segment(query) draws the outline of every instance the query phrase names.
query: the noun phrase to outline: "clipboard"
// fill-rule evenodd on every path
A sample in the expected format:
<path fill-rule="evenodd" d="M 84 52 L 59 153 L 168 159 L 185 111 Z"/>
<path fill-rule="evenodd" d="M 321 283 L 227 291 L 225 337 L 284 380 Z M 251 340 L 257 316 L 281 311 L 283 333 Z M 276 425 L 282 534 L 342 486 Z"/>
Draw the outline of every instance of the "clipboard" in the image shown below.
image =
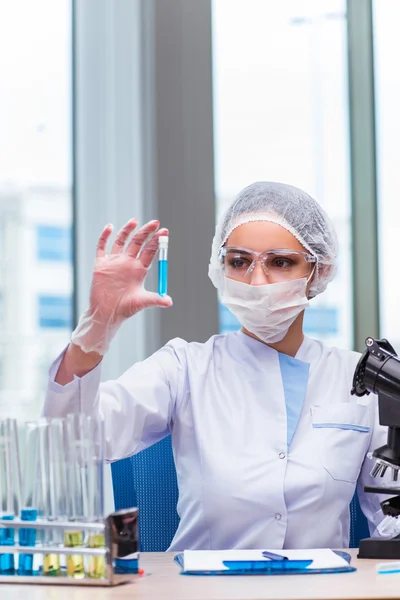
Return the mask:
<path fill-rule="evenodd" d="M 181 568 L 181 575 L 214 576 L 251 575 L 305 575 L 331 573 L 346 573 L 355 572 L 356 568 L 350 565 L 351 557 L 349 553 L 341 551 L 332 551 L 332 553 L 343 559 L 342 564 L 334 567 L 316 568 L 312 567 L 313 560 L 312 556 L 314 551 L 310 550 L 308 553 L 310 557 L 308 560 L 303 559 L 299 560 L 294 559 L 282 560 L 231 560 L 227 559 L 222 561 L 223 569 L 196 570 L 185 569 L 184 553 L 179 553 L 175 555 L 174 560 Z M 259 551 L 260 558 L 262 558 L 262 551 Z"/>

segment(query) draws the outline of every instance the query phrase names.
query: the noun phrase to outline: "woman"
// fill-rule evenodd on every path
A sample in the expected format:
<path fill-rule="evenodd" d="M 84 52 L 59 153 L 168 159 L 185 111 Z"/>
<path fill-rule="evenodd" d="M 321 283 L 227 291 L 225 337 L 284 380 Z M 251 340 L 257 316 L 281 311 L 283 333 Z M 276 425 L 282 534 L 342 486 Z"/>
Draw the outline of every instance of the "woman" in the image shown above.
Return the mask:
<path fill-rule="evenodd" d="M 115 460 L 137 453 L 171 433 L 179 487 L 178 510 L 181 520 L 170 549 L 277 548 L 347 547 L 349 540 L 349 505 L 357 485 L 361 505 L 372 527 L 380 521 L 379 496 L 363 493 L 363 486 L 374 482 L 369 474 L 372 464 L 366 453 L 386 442 L 386 432 L 377 422 L 376 398 L 369 395 L 363 404 L 349 394 L 358 354 L 333 348 L 303 336 L 303 316 L 309 299 L 322 292 L 335 274 L 337 247 L 335 233 L 325 213 L 307 193 L 288 185 L 260 182 L 244 189 L 223 217 L 214 239 L 208 275 L 220 293 L 221 301 L 241 320 L 242 331 L 214 336 L 205 343 L 189 343 L 176 338 L 146 360 L 133 366 L 117 380 L 100 384 L 101 360 L 122 321 L 148 306 L 171 306 L 171 300 L 143 290 L 142 283 L 158 247 L 157 237 L 168 232 L 155 221 L 146 224 L 127 242 L 137 223 L 131 220 L 118 234 L 109 256 L 105 248 L 112 229 L 107 226 L 99 240 L 88 311 L 82 316 L 67 350 L 52 365 L 44 413 L 48 416 L 61 416 L 77 410 L 104 416 L 107 442 L 107 459 Z"/>

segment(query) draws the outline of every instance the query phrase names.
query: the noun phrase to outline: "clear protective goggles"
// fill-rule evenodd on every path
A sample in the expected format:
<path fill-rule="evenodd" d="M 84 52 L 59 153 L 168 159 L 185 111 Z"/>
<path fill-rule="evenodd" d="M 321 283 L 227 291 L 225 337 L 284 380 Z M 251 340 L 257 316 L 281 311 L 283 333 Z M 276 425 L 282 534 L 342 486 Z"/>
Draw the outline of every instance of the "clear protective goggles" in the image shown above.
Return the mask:
<path fill-rule="evenodd" d="M 219 255 L 222 263 L 225 276 L 240 281 L 249 283 L 257 263 L 259 262 L 263 271 L 268 278 L 270 282 L 278 282 L 299 279 L 311 274 L 313 270 L 312 267 L 319 260 L 314 256 L 308 253 L 286 249 L 274 249 L 261 252 L 255 252 L 249 249 L 244 248 L 224 246 L 220 248 Z"/>

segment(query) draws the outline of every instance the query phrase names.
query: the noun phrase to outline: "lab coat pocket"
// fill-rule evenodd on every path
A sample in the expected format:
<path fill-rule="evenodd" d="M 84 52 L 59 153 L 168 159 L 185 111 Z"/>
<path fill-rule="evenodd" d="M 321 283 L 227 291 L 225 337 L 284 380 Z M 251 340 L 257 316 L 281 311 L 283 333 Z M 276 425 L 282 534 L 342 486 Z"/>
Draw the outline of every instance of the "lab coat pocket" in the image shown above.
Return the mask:
<path fill-rule="evenodd" d="M 322 465 L 334 480 L 343 481 L 354 483 L 357 479 L 368 448 L 370 428 L 370 406 L 348 403 L 341 403 L 324 406 L 311 406 L 313 434 L 315 436 Z"/>

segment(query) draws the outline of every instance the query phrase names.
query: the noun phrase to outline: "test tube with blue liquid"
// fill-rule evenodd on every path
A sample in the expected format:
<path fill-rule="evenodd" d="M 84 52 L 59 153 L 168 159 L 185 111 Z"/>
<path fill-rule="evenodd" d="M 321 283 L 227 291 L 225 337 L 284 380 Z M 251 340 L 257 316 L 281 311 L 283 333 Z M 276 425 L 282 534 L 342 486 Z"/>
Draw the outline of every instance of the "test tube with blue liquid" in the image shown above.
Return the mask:
<path fill-rule="evenodd" d="M 159 242 L 159 251 L 158 274 L 158 293 L 161 297 L 167 295 L 168 275 L 168 250 L 169 236 L 161 236 L 158 238 Z"/>
<path fill-rule="evenodd" d="M 0 519 L 4 521 L 11 521 L 19 514 L 21 481 L 18 437 L 17 428 L 17 424 L 15 419 L 6 419 L 0 422 Z M 0 575 L 13 575 L 15 572 L 14 555 L 9 553 L 0 553 Z M 11 527 L 0 527 L 0 547 L 12 546 L 15 544 L 14 535 L 14 529 Z"/>
<path fill-rule="evenodd" d="M 26 521 L 33 522 L 37 520 L 38 513 L 37 508 L 38 505 L 37 492 L 41 490 L 37 486 L 39 470 L 40 466 L 39 461 L 39 445 L 38 422 L 26 422 L 24 430 L 25 437 L 24 444 L 25 448 L 23 466 L 22 472 L 21 509 L 20 517 L 22 521 Z M 34 554 L 28 552 L 19 554 L 18 567 L 18 574 L 22 576 L 27 576 L 38 574 L 39 568 L 34 566 Z M 19 531 L 19 545 L 26 547 L 34 547 L 36 544 L 36 530 L 32 528 L 21 528 Z"/>

